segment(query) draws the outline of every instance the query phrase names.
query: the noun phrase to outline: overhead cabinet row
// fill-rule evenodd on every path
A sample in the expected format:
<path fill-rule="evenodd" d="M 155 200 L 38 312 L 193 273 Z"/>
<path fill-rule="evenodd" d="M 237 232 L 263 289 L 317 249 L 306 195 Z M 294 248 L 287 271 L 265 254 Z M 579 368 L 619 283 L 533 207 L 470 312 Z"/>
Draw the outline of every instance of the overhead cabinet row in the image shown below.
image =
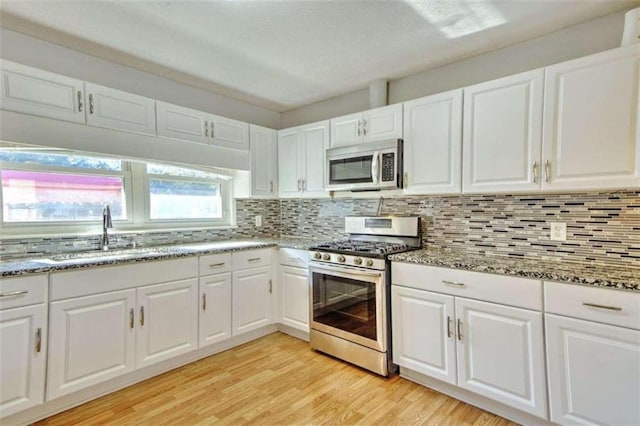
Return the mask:
<path fill-rule="evenodd" d="M 3 60 L 0 63 L 2 74 L 0 83 L 1 91 L 1 108 L 13 111 L 99 127 L 151 136 L 157 136 L 193 142 L 204 143 L 230 148 L 245 150 L 249 150 L 249 124 L 215 115 L 162 102 L 148 98 Z"/>

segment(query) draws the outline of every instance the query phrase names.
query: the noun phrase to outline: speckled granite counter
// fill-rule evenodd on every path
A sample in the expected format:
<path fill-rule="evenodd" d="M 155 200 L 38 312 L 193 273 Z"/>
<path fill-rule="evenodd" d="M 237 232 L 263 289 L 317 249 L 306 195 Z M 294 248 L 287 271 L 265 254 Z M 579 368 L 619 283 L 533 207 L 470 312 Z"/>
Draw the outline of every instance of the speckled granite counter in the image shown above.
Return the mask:
<path fill-rule="evenodd" d="M 109 265 L 133 263 L 182 257 L 249 250 L 272 247 L 292 248 L 304 250 L 320 242 L 315 240 L 287 238 L 280 240 L 259 239 L 253 240 L 235 240 L 184 244 L 172 246 L 165 246 L 151 247 L 144 249 L 119 250 L 103 253 L 98 251 L 80 254 L 82 257 L 51 261 L 61 256 L 56 256 L 36 258 L 29 258 L 0 262 L 0 276 L 5 277 L 72 269 L 78 269 Z"/>
<path fill-rule="evenodd" d="M 608 267 L 583 263 L 534 260 L 493 256 L 481 256 L 469 253 L 443 250 L 424 249 L 390 256 L 392 261 L 421 264 L 442 267 L 538 279 L 548 281 L 555 281 L 635 291 L 640 291 L 640 267 L 632 268 Z"/>

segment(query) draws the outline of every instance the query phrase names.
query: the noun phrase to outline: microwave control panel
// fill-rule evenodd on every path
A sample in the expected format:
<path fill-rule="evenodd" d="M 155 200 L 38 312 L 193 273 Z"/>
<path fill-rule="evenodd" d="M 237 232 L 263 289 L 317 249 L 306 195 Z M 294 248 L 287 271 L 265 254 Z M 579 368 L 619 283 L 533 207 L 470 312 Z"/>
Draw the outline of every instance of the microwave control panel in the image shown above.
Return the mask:
<path fill-rule="evenodd" d="M 393 182 L 395 179 L 395 153 L 382 153 L 382 176 L 381 180 L 384 182 Z"/>

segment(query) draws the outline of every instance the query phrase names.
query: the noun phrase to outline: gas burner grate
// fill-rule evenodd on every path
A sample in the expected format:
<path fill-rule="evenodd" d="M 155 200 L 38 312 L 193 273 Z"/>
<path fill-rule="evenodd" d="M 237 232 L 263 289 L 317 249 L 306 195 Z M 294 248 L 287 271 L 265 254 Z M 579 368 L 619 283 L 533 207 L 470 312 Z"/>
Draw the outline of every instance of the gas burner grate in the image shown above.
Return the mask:
<path fill-rule="evenodd" d="M 345 240 L 316 245 L 313 249 L 319 249 L 323 250 L 354 254 L 374 254 L 383 255 L 405 251 L 409 250 L 410 248 L 407 244 L 401 243 L 373 242 L 367 242 L 352 240 Z"/>

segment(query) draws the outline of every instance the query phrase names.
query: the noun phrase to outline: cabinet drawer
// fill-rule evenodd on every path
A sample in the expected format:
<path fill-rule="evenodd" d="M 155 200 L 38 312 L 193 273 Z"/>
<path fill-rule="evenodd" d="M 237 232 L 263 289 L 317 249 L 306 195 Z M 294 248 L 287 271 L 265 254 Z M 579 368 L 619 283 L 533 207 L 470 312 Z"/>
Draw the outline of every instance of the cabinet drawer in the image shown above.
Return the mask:
<path fill-rule="evenodd" d="M 298 267 L 307 268 L 308 264 L 309 256 L 308 251 L 304 250 L 285 248 L 281 248 L 279 251 L 279 263 L 282 265 Z"/>
<path fill-rule="evenodd" d="M 268 266 L 271 264 L 272 249 L 261 249 L 259 250 L 255 250 L 233 253 L 232 260 L 233 258 L 233 270 L 239 270 L 257 267 Z"/>
<path fill-rule="evenodd" d="M 487 301 L 541 311 L 542 307 L 542 285 L 541 281 L 523 278 L 452 269 L 406 263 L 392 262 L 392 284 L 397 285 Z"/>
<path fill-rule="evenodd" d="M 7 278 L 0 279 L 0 310 L 19 307 L 33 304 L 46 302 L 48 285 L 47 274 L 43 275 L 36 275 L 23 277 Z"/>
<path fill-rule="evenodd" d="M 545 282 L 545 311 L 551 313 L 636 329 L 640 329 L 640 293 L 621 291 L 611 289 L 590 287 L 561 283 Z"/>
<path fill-rule="evenodd" d="M 231 271 L 232 261 L 232 257 L 231 253 L 224 253 L 220 254 L 216 254 L 200 256 L 199 259 L 199 275 L 203 276 Z"/>

